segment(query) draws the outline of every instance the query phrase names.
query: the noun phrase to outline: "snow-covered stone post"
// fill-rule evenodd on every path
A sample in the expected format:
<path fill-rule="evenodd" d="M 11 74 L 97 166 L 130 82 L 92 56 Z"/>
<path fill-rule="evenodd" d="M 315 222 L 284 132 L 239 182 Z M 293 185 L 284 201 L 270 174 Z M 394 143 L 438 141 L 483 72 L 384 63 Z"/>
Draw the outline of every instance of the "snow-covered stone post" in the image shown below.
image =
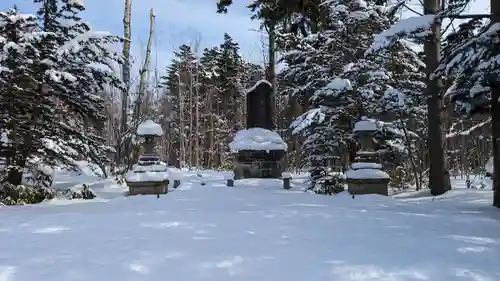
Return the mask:
<path fill-rule="evenodd" d="M 174 179 L 173 186 L 174 190 L 175 189 L 180 186 L 181 182 L 179 179 Z"/>
<path fill-rule="evenodd" d="M 348 192 L 353 195 L 362 194 L 373 194 L 388 195 L 388 184 L 390 180 L 390 176 L 382 170 L 382 165 L 378 161 L 378 152 L 374 150 L 373 135 L 378 129 L 375 120 L 373 120 L 363 117 L 355 125 L 353 132 L 358 139 L 359 139 L 361 148 L 356 154 L 355 162 L 351 164 L 351 169 L 346 172 L 346 181 L 348 185 Z"/>
<path fill-rule="evenodd" d="M 235 177 L 234 172 L 229 172 L 225 173 L 226 186 L 227 185 L 229 187 L 234 187 L 234 179 Z"/>
<path fill-rule="evenodd" d="M 291 173 L 287 172 L 283 172 L 282 174 L 283 184 L 283 188 L 287 190 L 290 189 L 291 189 L 291 180 L 292 176 Z"/>
<path fill-rule="evenodd" d="M 181 172 L 178 170 L 174 170 L 169 168 L 169 179 L 173 180 L 173 188 L 175 189 L 179 187 L 181 183 Z"/>

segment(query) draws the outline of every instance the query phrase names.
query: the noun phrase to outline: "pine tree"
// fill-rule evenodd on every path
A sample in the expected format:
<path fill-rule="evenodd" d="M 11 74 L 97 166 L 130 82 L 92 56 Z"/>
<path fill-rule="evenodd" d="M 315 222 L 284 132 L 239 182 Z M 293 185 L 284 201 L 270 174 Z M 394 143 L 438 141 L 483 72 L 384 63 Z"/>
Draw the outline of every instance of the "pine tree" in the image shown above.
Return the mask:
<path fill-rule="evenodd" d="M 74 168 L 74 159 L 81 159 L 101 165 L 105 161 L 109 161 L 105 155 L 110 151 L 104 144 L 104 140 L 96 134 L 105 120 L 103 114 L 104 102 L 99 94 L 108 86 L 122 88 L 121 82 L 115 74 L 115 69 L 121 62 L 120 54 L 112 52 L 108 46 L 120 42 L 119 37 L 111 35 L 105 32 L 96 32 L 92 30 L 88 23 L 84 22 L 78 14 L 85 9 L 79 1 L 63 0 L 57 1 L 44 1 L 37 14 L 42 22 L 43 31 L 52 35 L 42 42 L 40 48 L 44 57 L 40 65 L 40 72 L 45 83 L 53 89 L 52 98 L 60 105 L 56 109 L 61 112 L 55 114 L 59 120 L 53 122 L 58 126 L 47 130 L 46 136 L 66 147 L 68 151 L 74 151 L 72 157 L 62 156 L 57 159 Z M 93 124 L 91 130 L 83 131 L 75 129 L 75 125 Z M 58 155 L 54 151 L 50 151 L 46 154 Z M 73 113 L 68 116 L 67 111 Z"/>
<path fill-rule="evenodd" d="M 32 76 L 32 82 L 26 84 L 24 88 L 25 94 L 15 96 L 13 102 L 15 110 L 10 114 L 15 118 L 23 118 L 25 122 L 18 122 L 14 139 L 16 139 L 14 162 L 17 168 L 9 171 L 9 182 L 16 185 L 20 184 L 24 168 L 30 168 L 40 171 L 41 165 L 48 166 L 61 165 L 76 169 L 76 160 L 84 160 L 100 164 L 107 160 L 106 154 L 109 150 L 104 144 L 104 140 L 96 134 L 104 120 L 103 111 L 104 103 L 99 94 L 105 86 L 120 87 L 120 80 L 114 76 L 113 70 L 120 62 L 119 56 L 109 51 L 109 44 L 119 43 L 119 38 L 111 35 L 93 32 L 88 24 L 79 18 L 78 13 L 84 9 L 78 1 L 60 0 L 62 1 L 44 1 L 38 13 L 39 20 L 34 20 L 32 25 L 25 32 L 31 33 L 26 40 L 36 55 L 26 65 L 31 69 L 24 71 Z M 79 130 L 86 126 L 88 130 Z M 27 102 L 25 106 L 21 102 Z"/>
<path fill-rule="evenodd" d="M 320 47 L 318 54 L 333 54 L 337 56 L 336 62 L 346 62 L 343 66 L 336 65 L 330 69 L 330 82 L 321 81 L 310 88 L 316 89 L 310 98 L 310 109 L 294 122 L 295 131 L 301 131 L 306 138 L 302 148 L 310 160 L 314 175 L 324 173 L 325 166 L 344 165 L 351 157 L 353 145 L 350 133 L 354 123 L 361 115 L 389 121 L 400 120 L 405 122 L 380 122 L 382 126 L 377 136 L 379 146 L 393 149 L 401 147 L 401 143 L 416 135 L 407 131 L 406 122 L 410 116 L 415 117 L 423 115 L 421 99 L 424 85 L 423 63 L 418 59 L 418 55 L 409 47 L 407 42 L 401 41 L 385 52 L 365 57 L 364 53 L 369 47 L 375 35 L 382 30 L 387 29 L 395 19 L 393 10 L 384 7 L 372 2 L 342 1 L 332 1 L 332 22 L 337 28 L 328 33 L 337 32 L 338 38 L 332 35 L 327 49 Z M 292 52 L 293 57 L 298 54 Z M 309 62 L 311 58 L 304 58 Z M 421 123 L 423 117 L 419 117 Z M 404 130 L 400 130 L 402 125 Z"/>
<path fill-rule="evenodd" d="M 217 128 L 221 128 L 223 124 L 221 117 L 218 111 L 218 106 L 221 102 L 219 92 L 219 76 L 221 71 L 218 62 L 221 54 L 218 47 L 205 48 L 200 60 L 202 67 L 202 73 L 201 78 L 202 90 L 205 100 L 202 117 L 204 130 L 203 143 L 204 150 L 203 155 L 203 163 L 204 167 L 213 168 L 217 168 L 216 158 L 218 154 L 217 155 L 216 144 L 221 140 L 218 140 Z"/>
<path fill-rule="evenodd" d="M 190 101 L 189 91 L 192 90 L 192 86 L 194 75 L 193 71 L 197 69 L 197 60 L 189 45 L 181 45 L 178 51 L 174 52 L 174 58 L 168 67 L 166 75 L 162 77 L 162 84 L 169 92 L 168 100 L 171 104 L 170 108 L 171 112 L 169 122 L 168 130 L 170 133 L 169 140 L 172 146 L 171 157 L 170 162 L 175 161 L 177 167 L 182 167 L 187 164 L 186 157 L 187 147 L 193 142 L 190 142 L 192 132 L 186 127 L 189 122 L 191 115 L 193 109 L 189 107 Z"/>
<path fill-rule="evenodd" d="M 21 181 L 27 158 L 32 152 L 33 141 L 41 137 L 40 131 L 33 128 L 39 124 L 39 117 L 37 113 L 43 108 L 52 104 L 47 99 L 41 96 L 41 82 L 36 75 L 35 71 L 37 62 L 41 59 L 36 45 L 46 35 L 41 32 L 35 17 L 28 15 L 20 14 L 17 9 L 11 9 L 0 13 L 0 63 L 1 67 L 0 76 L 2 94 L 1 98 L 2 118 L 1 126 L 2 130 L 2 156 L 5 156 L 7 161 L 8 181 L 13 184 L 18 185 Z"/>

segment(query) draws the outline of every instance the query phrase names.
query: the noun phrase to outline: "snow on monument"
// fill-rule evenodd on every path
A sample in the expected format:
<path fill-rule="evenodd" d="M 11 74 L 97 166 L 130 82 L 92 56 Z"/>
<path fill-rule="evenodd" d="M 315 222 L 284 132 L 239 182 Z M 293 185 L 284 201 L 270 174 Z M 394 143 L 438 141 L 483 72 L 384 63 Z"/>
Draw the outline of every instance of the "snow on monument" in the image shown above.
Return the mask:
<path fill-rule="evenodd" d="M 236 179 L 247 178 L 279 178 L 285 167 L 283 160 L 287 150 L 287 145 L 274 129 L 273 116 L 272 87 L 271 83 L 265 80 L 260 80 L 251 88 L 247 92 L 247 108 L 246 129 L 240 131 L 234 136 L 233 140 L 229 145 L 231 152 L 235 154 L 234 174 Z"/>

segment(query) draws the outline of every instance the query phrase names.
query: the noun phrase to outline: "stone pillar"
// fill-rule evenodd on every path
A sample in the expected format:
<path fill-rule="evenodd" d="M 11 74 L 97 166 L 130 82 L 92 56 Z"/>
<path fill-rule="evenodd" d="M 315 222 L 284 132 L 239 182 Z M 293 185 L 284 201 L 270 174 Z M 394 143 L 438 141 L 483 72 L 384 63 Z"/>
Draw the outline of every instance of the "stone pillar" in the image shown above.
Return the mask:
<path fill-rule="evenodd" d="M 273 114 L 273 110 L 272 97 L 273 91 L 271 83 L 265 80 L 259 80 L 254 86 L 246 95 L 247 99 L 247 114 L 246 127 L 247 129 L 256 127 L 261 128 L 272 130 L 274 129 Z"/>

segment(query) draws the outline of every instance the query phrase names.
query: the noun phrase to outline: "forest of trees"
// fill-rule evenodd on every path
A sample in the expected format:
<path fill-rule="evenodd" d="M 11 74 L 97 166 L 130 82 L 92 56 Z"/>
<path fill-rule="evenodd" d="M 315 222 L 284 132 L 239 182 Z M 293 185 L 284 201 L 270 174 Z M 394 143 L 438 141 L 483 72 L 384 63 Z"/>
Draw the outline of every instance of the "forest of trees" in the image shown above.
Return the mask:
<path fill-rule="evenodd" d="M 289 143 L 288 168 L 292 170 L 321 170 L 332 168 L 340 171 L 346 168 L 357 145 L 351 135 L 354 123 L 362 116 L 378 119 L 381 128 L 376 136 L 378 147 L 388 151 L 383 163 L 390 172 L 402 167 L 406 172 L 405 181 L 420 187 L 429 186 L 435 196 L 449 189 L 449 174 L 468 177 L 473 174 L 484 173 L 484 165 L 496 151 L 495 163 L 500 161 L 498 142 L 492 142 L 492 133 L 499 124 L 498 100 L 495 95 L 499 69 L 494 62 L 498 54 L 498 29 L 494 24 L 500 16 L 463 14 L 470 0 L 426 0 L 423 7 L 415 9 L 402 2 L 366 0 L 254 0 L 248 7 L 254 19 L 259 21 L 267 38 L 263 45 L 265 65 L 250 63 L 242 54 L 237 43 L 229 34 L 221 34 L 221 44 L 200 50 L 199 43 L 180 45 L 166 69 L 153 69 L 150 65 L 151 43 L 146 46 L 144 63 L 138 73 L 131 73 L 130 41 L 130 0 L 125 0 L 124 19 L 124 34 L 119 36 L 94 31 L 78 16 L 85 7 L 77 0 L 33 0 L 38 9 L 37 15 L 27 15 L 15 8 L 0 13 L 0 49 L 1 157 L 5 159 L 4 182 L 18 186 L 26 169 L 48 175 L 47 167 L 62 166 L 76 167 L 77 161 L 89 161 L 110 172 L 120 173 L 135 163 L 138 151 L 133 131 L 142 120 L 151 119 L 161 124 L 166 133 L 161 143 L 163 156 L 169 165 L 189 168 L 230 169 L 233 161 L 228 145 L 235 133 L 245 127 L 245 90 L 263 77 L 272 83 L 275 95 L 275 120 L 279 133 Z M 428 27 L 416 25 L 406 32 L 393 32 L 398 25 L 424 22 L 426 16 L 432 20 Z M 229 13 L 232 1 L 220 0 L 212 12 Z M 151 9 L 150 40 L 154 35 L 155 15 Z M 401 20 L 401 10 L 416 12 L 411 18 Z M 332 83 L 348 83 L 346 88 L 332 87 Z M 113 52 L 112 44 L 120 46 L 122 53 Z M 284 64 L 281 72 L 276 71 L 278 62 Z M 500 176 L 493 186 L 500 186 Z"/>

